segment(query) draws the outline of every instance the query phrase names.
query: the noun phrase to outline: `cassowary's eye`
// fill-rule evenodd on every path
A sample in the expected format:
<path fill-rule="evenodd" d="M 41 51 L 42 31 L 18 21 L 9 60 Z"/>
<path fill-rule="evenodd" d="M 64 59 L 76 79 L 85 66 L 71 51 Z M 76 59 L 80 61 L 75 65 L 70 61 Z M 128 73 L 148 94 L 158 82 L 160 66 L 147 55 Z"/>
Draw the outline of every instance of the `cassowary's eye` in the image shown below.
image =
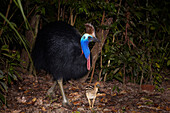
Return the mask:
<path fill-rule="evenodd" d="M 89 39 L 91 39 L 90 35 L 88 38 Z"/>

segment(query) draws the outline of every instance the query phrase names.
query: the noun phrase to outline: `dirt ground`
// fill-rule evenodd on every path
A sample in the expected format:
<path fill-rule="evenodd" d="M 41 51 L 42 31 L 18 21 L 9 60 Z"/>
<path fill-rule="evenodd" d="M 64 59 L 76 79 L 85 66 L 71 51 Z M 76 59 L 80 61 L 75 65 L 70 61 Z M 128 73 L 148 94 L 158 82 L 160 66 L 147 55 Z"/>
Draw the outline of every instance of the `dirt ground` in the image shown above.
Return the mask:
<path fill-rule="evenodd" d="M 87 89 L 85 88 L 94 84 L 95 80 L 92 84 L 86 83 L 81 83 L 78 81 L 69 81 L 64 84 L 64 88 L 69 101 L 75 106 L 70 109 L 64 108 L 62 105 L 62 98 L 58 84 L 55 90 L 55 97 L 46 96 L 47 91 L 53 83 L 50 75 L 41 74 L 37 76 L 37 82 L 35 82 L 35 77 L 32 75 L 22 75 L 23 81 L 18 82 L 14 84 L 8 89 L 7 99 L 8 107 L 4 106 L 0 110 L 1 113 L 58 113 L 170 113 L 170 81 L 166 81 L 162 86 L 164 90 L 161 92 L 156 91 L 153 89 L 146 86 L 143 88 L 146 90 L 139 90 L 139 85 L 128 83 L 124 86 L 119 82 L 114 80 L 109 82 L 103 83 L 105 82 L 100 82 L 100 87 L 98 93 L 101 95 L 97 97 L 95 101 L 94 108 L 89 109 L 89 105 L 85 93 Z"/>

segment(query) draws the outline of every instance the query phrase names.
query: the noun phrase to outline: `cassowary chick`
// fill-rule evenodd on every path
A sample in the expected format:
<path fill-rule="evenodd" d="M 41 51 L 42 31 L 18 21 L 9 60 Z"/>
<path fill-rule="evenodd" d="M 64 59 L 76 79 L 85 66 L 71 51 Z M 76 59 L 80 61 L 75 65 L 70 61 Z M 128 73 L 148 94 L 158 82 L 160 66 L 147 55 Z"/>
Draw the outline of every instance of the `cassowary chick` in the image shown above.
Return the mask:
<path fill-rule="evenodd" d="M 98 82 L 96 82 L 94 86 L 94 89 L 91 89 L 86 91 L 86 95 L 88 100 L 90 109 L 93 108 L 93 107 L 96 97 L 98 90 L 99 86 L 100 88 L 100 83 Z M 92 99 L 92 103 L 91 105 L 91 101 Z"/>

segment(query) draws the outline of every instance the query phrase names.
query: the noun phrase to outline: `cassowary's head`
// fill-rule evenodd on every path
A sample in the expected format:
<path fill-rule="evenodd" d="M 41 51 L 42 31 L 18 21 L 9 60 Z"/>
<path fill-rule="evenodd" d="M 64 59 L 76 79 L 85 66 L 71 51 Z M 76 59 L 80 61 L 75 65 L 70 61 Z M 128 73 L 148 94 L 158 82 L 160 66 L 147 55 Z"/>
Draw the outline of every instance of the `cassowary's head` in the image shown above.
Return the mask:
<path fill-rule="evenodd" d="M 90 50 L 88 46 L 89 42 L 94 42 L 92 41 L 97 42 L 98 42 L 100 41 L 96 38 L 95 33 L 94 27 L 90 24 L 85 24 L 86 28 L 86 32 L 88 33 L 86 33 L 81 37 L 81 41 L 80 41 L 83 54 L 84 54 L 86 59 L 87 59 L 87 69 L 90 70 Z"/>
<path fill-rule="evenodd" d="M 85 33 L 81 38 L 81 43 L 87 43 L 88 44 L 90 42 L 94 42 L 92 41 L 96 42 L 100 42 L 99 41 L 96 37 L 91 35 L 87 33 Z"/>

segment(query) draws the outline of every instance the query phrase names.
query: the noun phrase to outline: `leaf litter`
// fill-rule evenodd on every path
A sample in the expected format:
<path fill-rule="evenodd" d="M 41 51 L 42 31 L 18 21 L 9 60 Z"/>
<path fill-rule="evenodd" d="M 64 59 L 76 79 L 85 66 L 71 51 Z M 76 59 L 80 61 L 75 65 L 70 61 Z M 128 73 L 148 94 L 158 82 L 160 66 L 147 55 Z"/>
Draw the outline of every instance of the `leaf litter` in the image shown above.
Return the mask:
<path fill-rule="evenodd" d="M 117 113 L 150 113 L 148 112 L 157 113 L 170 113 L 170 81 L 166 82 L 164 86 L 164 92 L 160 92 L 156 91 L 150 86 L 152 89 L 146 90 L 149 88 L 146 86 L 142 86 L 142 90 L 140 90 L 139 85 L 131 83 L 127 83 L 126 86 L 119 82 L 115 80 L 106 82 L 100 82 L 100 86 L 93 108 L 89 110 L 89 104 L 86 95 L 86 87 L 93 86 L 95 82 L 91 83 L 85 82 L 87 83 L 81 83 L 80 81 L 72 80 L 69 81 L 64 84 L 64 88 L 69 101 L 75 106 L 71 108 L 73 109 L 69 109 L 62 107 L 62 98 L 58 84 L 55 90 L 55 97 L 46 95 L 47 91 L 53 83 L 52 77 L 47 74 L 41 74 L 37 76 L 37 82 L 35 82 L 35 77 L 32 75 L 23 75 L 23 81 L 20 81 L 10 87 L 7 96 L 7 107 L 3 106 L 0 110 L 0 112 L 13 113 L 70 113 L 112 113 L 110 112 Z"/>

